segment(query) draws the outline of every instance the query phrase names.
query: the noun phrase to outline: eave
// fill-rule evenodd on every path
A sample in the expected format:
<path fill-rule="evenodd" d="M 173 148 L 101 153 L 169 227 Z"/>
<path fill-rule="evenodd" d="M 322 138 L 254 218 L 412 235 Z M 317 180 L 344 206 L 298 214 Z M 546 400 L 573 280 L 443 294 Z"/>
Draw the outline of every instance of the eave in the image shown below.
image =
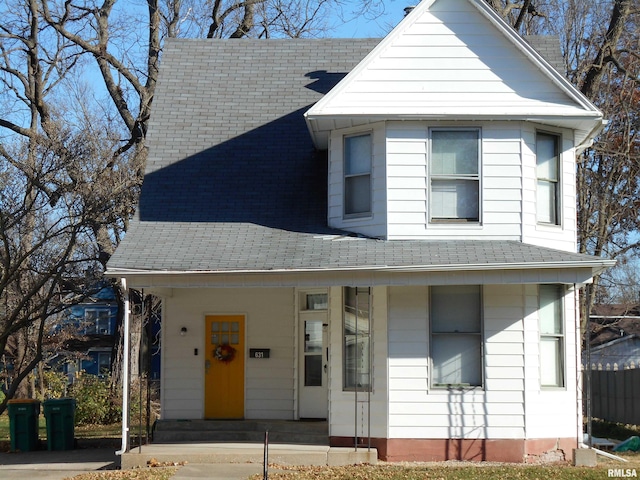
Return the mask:
<path fill-rule="evenodd" d="M 106 276 L 126 278 L 129 285 L 135 288 L 153 288 L 157 289 L 178 288 L 281 287 L 318 287 L 354 285 L 426 285 L 449 284 L 508 284 L 513 283 L 528 284 L 549 283 L 582 284 L 591 283 L 593 276 L 614 265 L 616 261 L 596 259 L 592 261 L 573 261 L 553 263 L 538 262 L 526 263 L 463 264 L 435 265 L 366 266 L 343 268 L 299 268 L 295 269 L 182 271 L 125 269 L 114 268 L 107 271 Z"/>
<path fill-rule="evenodd" d="M 321 150 L 327 150 L 330 131 L 363 126 L 386 121 L 415 121 L 448 122 L 484 122 L 495 121 L 518 122 L 529 122 L 561 128 L 566 128 L 574 131 L 574 141 L 577 148 L 589 143 L 602 129 L 607 123 L 599 111 L 586 112 L 582 115 L 544 115 L 533 112 L 529 113 L 518 113 L 501 115 L 477 113 L 471 114 L 461 106 L 458 113 L 456 108 L 449 108 L 447 113 L 438 112 L 430 113 L 404 113 L 400 112 L 378 113 L 335 113 L 328 115 L 316 115 L 310 112 L 305 113 L 305 119 L 315 147 Z"/>

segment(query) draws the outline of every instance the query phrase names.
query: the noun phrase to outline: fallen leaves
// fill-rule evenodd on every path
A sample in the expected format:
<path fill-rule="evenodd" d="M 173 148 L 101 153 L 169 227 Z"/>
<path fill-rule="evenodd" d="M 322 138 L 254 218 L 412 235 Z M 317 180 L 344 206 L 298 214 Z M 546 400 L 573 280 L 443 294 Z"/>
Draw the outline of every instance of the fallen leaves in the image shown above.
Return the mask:
<path fill-rule="evenodd" d="M 152 458 L 146 462 L 149 467 L 157 467 L 178 466 L 183 466 L 187 464 L 188 463 L 187 461 L 175 462 L 161 462 L 154 458 Z"/>
<path fill-rule="evenodd" d="M 147 468 L 127 470 L 107 471 L 99 471 L 82 474 L 65 480 L 169 480 L 177 472 L 178 468 L 174 467 L 166 467 L 164 468 Z"/>

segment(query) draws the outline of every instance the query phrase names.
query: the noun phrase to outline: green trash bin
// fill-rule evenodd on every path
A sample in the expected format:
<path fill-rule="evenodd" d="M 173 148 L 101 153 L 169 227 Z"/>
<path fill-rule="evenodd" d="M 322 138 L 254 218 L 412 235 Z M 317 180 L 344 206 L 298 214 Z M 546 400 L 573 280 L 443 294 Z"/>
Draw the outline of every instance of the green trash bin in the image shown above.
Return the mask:
<path fill-rule="evenodd" d="M 46 421 L 47 441 L 47 446 L 48 450 L 69 450 L 74 449 L 74 429 L 76 400 L 72 398 L 61 398 L 59 399 L 50 399 L 43 402 L 43 408 Z"/>
<path fill-rule="evenodd" d="M 40 409 L 40 401 L 31 399 L 12 399 L 7 402 L 7 406 L 10 424 L 10 442 L 12 451 L 30 451 L 37 450 L 38 446 L 39 419 Z"/>

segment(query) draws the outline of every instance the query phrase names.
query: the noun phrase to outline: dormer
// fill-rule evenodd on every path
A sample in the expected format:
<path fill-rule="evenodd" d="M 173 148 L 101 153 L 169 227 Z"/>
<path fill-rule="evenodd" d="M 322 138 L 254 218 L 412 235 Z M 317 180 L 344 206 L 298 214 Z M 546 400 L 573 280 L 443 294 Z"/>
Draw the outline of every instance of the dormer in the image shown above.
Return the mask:
<path fill-rule="evenodd" d="M 575 191 L 575 151 L 586 146 L 603 125 L 602 113 L 557 71 L 482 0 L 422 0 L 378 46 L 333 89 L 305 113 L 305 117 L 316 147 L 329 152 L 328 222 L 330 226 L 381 239 L 451 239 L 472 238 L 512 240 L 576 251 Z"/>

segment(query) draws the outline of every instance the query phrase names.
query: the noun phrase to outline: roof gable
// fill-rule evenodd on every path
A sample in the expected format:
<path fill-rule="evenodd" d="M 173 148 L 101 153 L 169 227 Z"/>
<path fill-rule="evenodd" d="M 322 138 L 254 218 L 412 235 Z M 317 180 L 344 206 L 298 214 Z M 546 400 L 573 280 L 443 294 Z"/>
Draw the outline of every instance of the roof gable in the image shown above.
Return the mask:
<path fill-rule="evenodd" d="M 375 49 L 330 92 L 305 114 L 317 145 L 323 146 L 325 131 L 340 127 L 339 117 L 359 118 L 363 124 L 380 118 L 421 119 L 436 118 L 441 119 L 490 118 L 538 120 L 548 123 L 554 117 L 556 125 L 583 130 L 577 141 L 584 139 L 590 131 L 601 124 L 602 113 L 568 82 L 482 0 L 423 0 Z"/>

